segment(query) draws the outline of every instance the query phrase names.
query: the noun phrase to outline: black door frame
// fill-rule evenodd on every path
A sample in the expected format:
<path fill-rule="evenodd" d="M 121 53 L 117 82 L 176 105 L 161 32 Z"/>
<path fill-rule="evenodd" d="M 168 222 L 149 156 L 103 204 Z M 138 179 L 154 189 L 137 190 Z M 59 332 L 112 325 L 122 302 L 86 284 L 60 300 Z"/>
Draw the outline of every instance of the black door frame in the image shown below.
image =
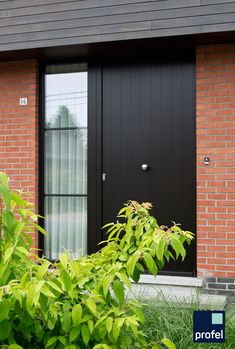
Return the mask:
<path fill-rule="evenodd" d="M 101 240 L 102 242 L 102 68 L 100 64 L 88 63 L 88 253 L 92 253 L 98 250 L 98 245 Z"/>
<path fill-rule="evenodd" d="M 39 67 L 39 119 L 38 123 L 39 129 L 39 137 L 38 141 L 39 155 L 38 153 L 39 158 L 38 167 L 39 165 L 38 182 L 38 211 L 40 216 L 44 217 L 44 154 L 45 150 L 44 139 L 45 112 L 45 69 L 46 65 L 45 62 L 40 62 Z M 40 233 L 38 233 L 38 239 L 39 257 L 42 257 L 44 254 L 44 236 Z M 40 217 L 39 220 L 39 225 L 44 227 L 44 219 Z"/>
<path fill-rule="evenodd" d="M 99 249 L 98 243 L 103 240 L 102 221 L 102 134 L 102 66 L 106 60 L 89 62 L 89 60 L 84 59 L 82 60 L 73 60 L 73 62 L 86 62 L 88 65 L 88 208 L 88 254 L 93 253 Z M 39 113 L 39 172 L 39 212 L 42 216 L 44 213 L 44 133 L 45 109 L 45 68 L 47 64 L 62 64 L 71 63 L 71 60 L 63 60 L 63 62 L 53 61 L 43 62 L 40 66 L 40 81 L 39 92 L 40 96 Z M 192 255 L 193 275 L 188 275 L 184 272 L 177 273 L 178 276 L 196 276 L 196 237 L 193 243 L 194 247 L 194 254 Z M 43 255 L 44 243 L 44 237 L 39 233 L 39 255 Z M 163 274 L 173 275 L 177 275 L 174 273 L 169 272 Z M 43 219 L 40 219 L 40 223 L 43 227 Z"/>

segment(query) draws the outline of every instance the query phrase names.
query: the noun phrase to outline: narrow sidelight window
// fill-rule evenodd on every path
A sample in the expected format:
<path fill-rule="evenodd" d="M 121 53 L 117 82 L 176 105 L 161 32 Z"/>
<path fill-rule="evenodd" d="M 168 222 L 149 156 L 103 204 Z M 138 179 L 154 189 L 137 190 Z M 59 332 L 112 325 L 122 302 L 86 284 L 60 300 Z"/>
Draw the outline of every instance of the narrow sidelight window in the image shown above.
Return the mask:
<path fill-rule="evenodd" d="M 45 115 L 44 136 L 45 152 L 44 156 L 45 172 L 44 189 L 45 227 L 49 234 L 49 238 L 45 240 L 45 248 L 44 252 L 47 258 L 52 259 L 56 259 L 60 253 L 66 250 L 72 251 L 74 257 L 87 252 L 87 68 L 86 64 L 67 64 L 63 65 L 51 65 L 46 67 L 45 84 Z"/>

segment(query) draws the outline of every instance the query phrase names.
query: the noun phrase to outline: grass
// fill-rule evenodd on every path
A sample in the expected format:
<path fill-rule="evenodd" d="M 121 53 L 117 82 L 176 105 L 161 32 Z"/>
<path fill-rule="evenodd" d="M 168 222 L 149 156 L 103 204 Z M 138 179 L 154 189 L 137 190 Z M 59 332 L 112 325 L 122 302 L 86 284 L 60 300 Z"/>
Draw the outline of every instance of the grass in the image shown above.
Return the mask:
<path fill-rule="evenodd" d="M 189 349 L 193 348 L 202 349 L 204 348 L 209 349 L 235 349 L 235 310 L 234 306 L 230 306 L 226 312 L 226 339 L 225 343 L 193 343 L 192 339 L 193 335 L 193 311 L 195 310 L 206 309 L 201 306 L 199 300 L 195 300 L 186 305 L 182 300 L 170 301 L 165 299 L 162 295 L 154 299 L 141 302 L 147 304 L 143 306 L 143 310 L 145 317 L 145 322 L 142 329 L 147 338 L 148 342 L 153 341 L 161 342 L 159 341 L 165 337 L 175 343 L 177 349 Z"/>

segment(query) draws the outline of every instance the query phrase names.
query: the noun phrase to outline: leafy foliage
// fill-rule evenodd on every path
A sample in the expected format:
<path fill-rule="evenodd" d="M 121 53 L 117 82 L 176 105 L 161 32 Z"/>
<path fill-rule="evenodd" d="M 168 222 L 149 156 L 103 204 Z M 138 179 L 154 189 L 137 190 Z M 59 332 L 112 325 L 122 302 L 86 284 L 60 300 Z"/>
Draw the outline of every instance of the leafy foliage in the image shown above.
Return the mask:
<path fill-rule="evenodd" d="M 33 205 L 23 198 L 23 193 L 21 192 L 17 193 L 11 192 L 8 183 L 8 178 L 4 173 L 0 172 L 0 286 L 6 285 L 11 280 L 20 276 L 25 272 L 25 268 L 31 264 L 29 256 L 33 256 L 32 252 L 33 240 L 29 233 L 34 232 L 36 228 L 46 235 L 44 230 L 37 224 L 38 215 L 33 212 Z M 35 254 L 34 258 L 38 258 Z"/>
<path fill-rule="evenodd" d="M 0 299 L 0 344 L 11 349 L 29 349 L 33 348 L 64 349 L 97 349 L 160 348 L 159 344 L 147 342 L 140 326 L 144 319 L 140 304 L 135 300 L 125 298 L 125 290 L 131 287 L 131 279 L 137 282 L 142 271 L 146 269 L 155 276 L 159 268 L 163 267 L 165 260 L 172 258 L 185 257 L 184 241 L 190 243 L 193 234 L 181 230 L 179 226 L 175 224 L 170 228 L 159 226 L 155 218 L 149 215 L 150 204 L 146 203 L 129 202 L 118 214 L 122 222 L 112 223 L 107 225 L 109 235 L 104 247 L 98 252 L 87 256 L 83 256 L 76 260 L 70 260 L 68 254 L 62 254 L 58 262 L 51 265 L 49 261 L 42 259 L 35 261 L 29 258 L 32 242 L 25 232 L 31 231 L 32 226 L 44 232 L 35 222 L 38 217 L 28 210 L 28 204 L 20 195 L 16 196 L 10 191 L 5 175 L 1 174 L 1 193 L 5 206 L 2 214 L 1 265 L 10 269 L 6 277 L 1 278 Z M 162 342 L 169 348 L 173 348 L 174 344 L 169 339 Z M 3 212 L 8 212 L 9 218 L 8 224 L 4 217 Z M 7 240 L 8 232 L 12 233 L 11 238 Z M 4 249 L 4 242 L 11 253 Z"/>

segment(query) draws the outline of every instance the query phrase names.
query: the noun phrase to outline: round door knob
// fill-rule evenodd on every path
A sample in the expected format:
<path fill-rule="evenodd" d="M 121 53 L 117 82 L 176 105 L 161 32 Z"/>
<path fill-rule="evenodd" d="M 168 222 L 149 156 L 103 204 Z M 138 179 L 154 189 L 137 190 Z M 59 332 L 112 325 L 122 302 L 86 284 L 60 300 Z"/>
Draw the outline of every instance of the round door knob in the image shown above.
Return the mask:
<path fill-rule="evenodd" d="M 141 168 L 142 168 L 143 171 L 147 171 L 149 169 L 149 165 L 147 164 L 142 164 Z"/>

